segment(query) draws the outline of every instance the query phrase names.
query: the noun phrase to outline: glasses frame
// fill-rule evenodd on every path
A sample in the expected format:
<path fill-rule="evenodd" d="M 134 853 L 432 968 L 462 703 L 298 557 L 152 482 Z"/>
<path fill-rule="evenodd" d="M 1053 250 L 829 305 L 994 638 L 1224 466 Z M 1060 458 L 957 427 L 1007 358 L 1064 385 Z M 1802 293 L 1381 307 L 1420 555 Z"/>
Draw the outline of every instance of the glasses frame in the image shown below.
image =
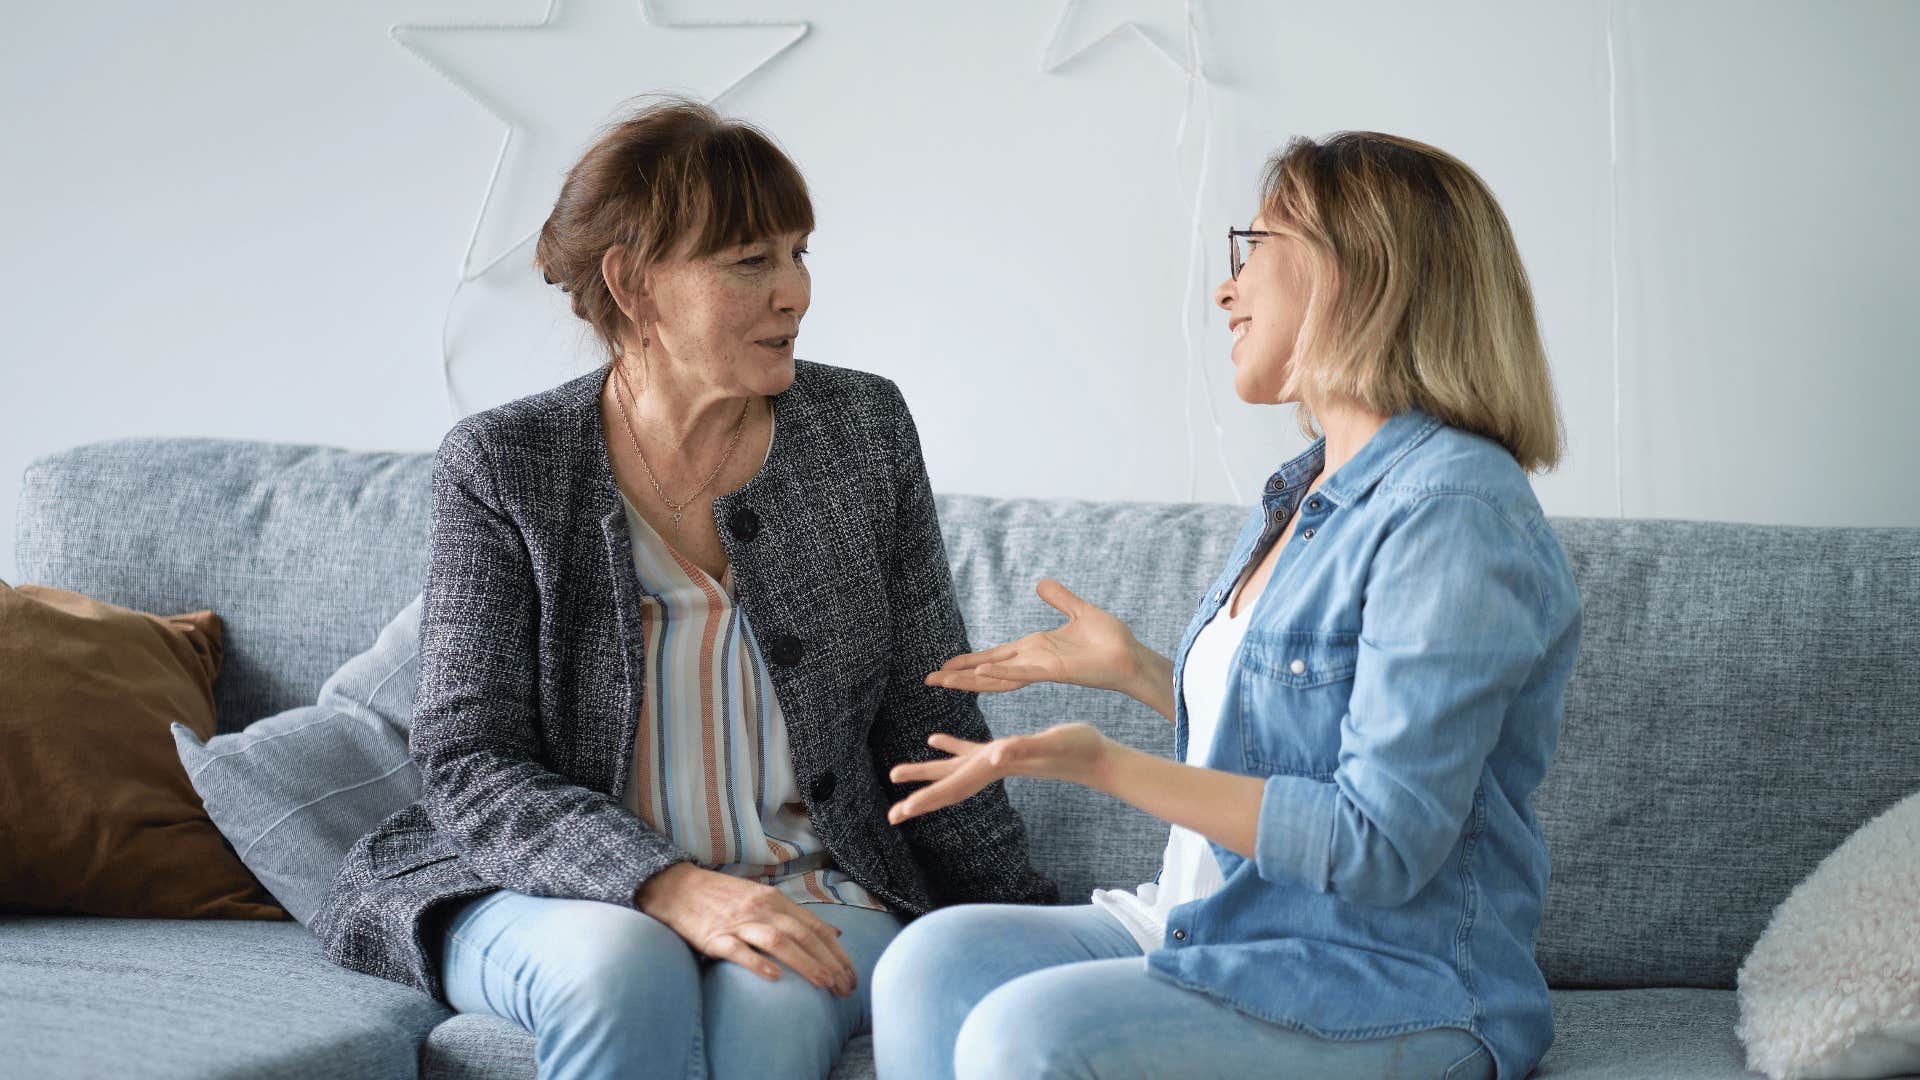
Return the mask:
<path fill-rule="evenodd" d="M 1264 238 L 1280 235 L 1272 231 L 1248 229 L 1228 228 L 1228 235 L 1230 251 L 1229 259 L 1230 279 L 1236 280 L 1244 265 L 1240 257 L 1237 239 L 1242 237 L 1255 238 Z"/>

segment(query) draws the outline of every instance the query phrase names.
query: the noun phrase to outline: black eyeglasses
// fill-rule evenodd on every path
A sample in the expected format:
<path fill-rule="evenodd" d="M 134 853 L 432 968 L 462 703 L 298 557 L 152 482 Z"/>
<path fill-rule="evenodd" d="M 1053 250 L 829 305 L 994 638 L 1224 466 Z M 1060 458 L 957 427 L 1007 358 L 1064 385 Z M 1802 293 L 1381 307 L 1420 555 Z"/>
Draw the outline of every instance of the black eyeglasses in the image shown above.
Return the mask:
<path fill-rule="evenodd" d="M 1235 280 L 1246 262 L 1242 252 L 1240 242 L 1242 238 L 1266 238 L 1277 234 L 1269 231 L 1231 228 L 1228 231 L 1230 251 L 1230 277 Z"/>

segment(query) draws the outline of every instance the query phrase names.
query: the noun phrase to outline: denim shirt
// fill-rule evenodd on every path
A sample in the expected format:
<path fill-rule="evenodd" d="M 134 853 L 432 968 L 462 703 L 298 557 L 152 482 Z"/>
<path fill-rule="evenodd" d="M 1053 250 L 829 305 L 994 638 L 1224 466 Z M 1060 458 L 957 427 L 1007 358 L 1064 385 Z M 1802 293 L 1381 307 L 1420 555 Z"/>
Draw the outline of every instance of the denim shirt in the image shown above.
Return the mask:
<path fill-rule="evenodd" d="M 1272 475 L 1215 585 L 1202 599 L 1175 656 L 1176 760 L 1185 760 L 1188 725 L 1181 679 L 1187 651 L 1245 569 L 1297 512 L 1301 518 L 1256 602 L 1232 668 L 1207 766 L 1264 779 L 1253 860 L 1213 843 L 1225 882 L 1215 893 L 1172 909 L 1163 946 L 1147 955 L 1150 971 L 1271 1021 L 1334 1039 L 1374 1038 L 1438 1027 L 1466 1028 L 1487 1044 L 1502 1078 L 1525 1076 L 1545 1054 L 1554 1035 L 1549 994 L 1533 953 L 1549 871 L 1544 835 L 1528 801 L 1553 756 L 1580 634 L 1580 601 L 1569 564 L 1515 458 L 1497 442 L 1447 425 L 1417 408 L 1394 416 L 1318 490 L 1304 494 L 1325 464 L 1324 438 Z"/>

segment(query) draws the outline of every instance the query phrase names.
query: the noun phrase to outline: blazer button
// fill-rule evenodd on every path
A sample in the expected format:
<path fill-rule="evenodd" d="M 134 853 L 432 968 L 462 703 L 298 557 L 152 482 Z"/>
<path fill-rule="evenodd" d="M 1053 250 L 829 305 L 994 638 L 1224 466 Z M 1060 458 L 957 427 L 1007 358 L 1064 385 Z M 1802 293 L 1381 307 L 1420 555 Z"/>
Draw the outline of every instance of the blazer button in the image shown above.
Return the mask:
<path fill-rule="evenodd" d="M 744 542 L 752 541 L 760 530 L 760 518 L 751 508 L 740 508 L 731 515 L 729 521 L 730 530 L 737 540 Z"/>
<path fill-rule="evenodd" d="M 824 802 L 830 799 L 835 791 L 836 781 L 834 774 L 829 770 L 816 778 L 811 787 L 811 793 L 815 802 Z"/>
<path fill-rule="evenodd" d="M 782 634 L 773 639 L 770 644 L 769 657 L 776 664 L 783 667 L 791 667 L 799 662 L 804 652 L 804 647 L 800 641 L 792 635 Z"/>

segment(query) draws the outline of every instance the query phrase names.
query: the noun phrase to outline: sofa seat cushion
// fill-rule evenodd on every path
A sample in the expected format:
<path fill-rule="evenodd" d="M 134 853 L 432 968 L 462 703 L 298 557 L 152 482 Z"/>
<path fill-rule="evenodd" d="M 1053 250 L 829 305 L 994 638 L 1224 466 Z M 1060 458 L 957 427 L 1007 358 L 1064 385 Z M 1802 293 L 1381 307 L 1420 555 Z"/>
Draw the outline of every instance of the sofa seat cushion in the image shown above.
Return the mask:
<path fill-rule="evenodd" d="M 0 1036 L 7 1046 L 0 1072 L 25 1077 L 140 1077 L 146 1080 L 223 1076 L 270 1080 L 412 1080 L 418 1073 L 419 1049 L 431 1028 L 450 1014 L 430 998 L 402 986 L 335 967 L 324 959 L 317 939 L 298 923 L 218 920 L 161 920 L 23 916 L 0 918 Z"/>
<path fill-rule="evenodd" d="M 526 1031 L 511 1021 L 490 1015 L 456 1014 L 432 1030 L 422 1056 L 420 1080 L 532 1080 L 536 1075 L 534 1038 Z M 874 1071 L 870 1037 L 863 1035 L 852 1039 L 831 1073 L 830 1080 L 873 1080 Z"/>
<path fill-rule="evenodd" d="M 1553 995 L 1557 1038 L 1548 1056 L 1532 1075 L 1533 1080 L 1741 1080 L 1758 1080 L 1758 1075 L 1744 1069 L 1742 1048 L 1733 1034 L 1738 1007 L 1733 991 L 1685 989 L 1555 991 Z M 451 1017 L 432 1031 L 423 1059 L 421 1080 L 530 1080 L 535 1076 L 534 1041 L 528 1033 L 514 1023 L 496 1017 L 464 1014 Z M 853 1038 L 832 1073 L 831 1080 L 872 1080 L 874 1073 L 870 1036 Z"/>
<path fill-rule="evenodd" d="M 1729 990 L 1666 988 L 1553 991 L 1556 1038 L 1551 1050 L 1533 1074 L 1534 1080 L 1616 1080 L 1657 1077 L 1667 1080 L 1761 1080 L 1744 1066 L 1744 1052 L 1733 1030 L 1738 1016 L 1737 994 Z"/>

